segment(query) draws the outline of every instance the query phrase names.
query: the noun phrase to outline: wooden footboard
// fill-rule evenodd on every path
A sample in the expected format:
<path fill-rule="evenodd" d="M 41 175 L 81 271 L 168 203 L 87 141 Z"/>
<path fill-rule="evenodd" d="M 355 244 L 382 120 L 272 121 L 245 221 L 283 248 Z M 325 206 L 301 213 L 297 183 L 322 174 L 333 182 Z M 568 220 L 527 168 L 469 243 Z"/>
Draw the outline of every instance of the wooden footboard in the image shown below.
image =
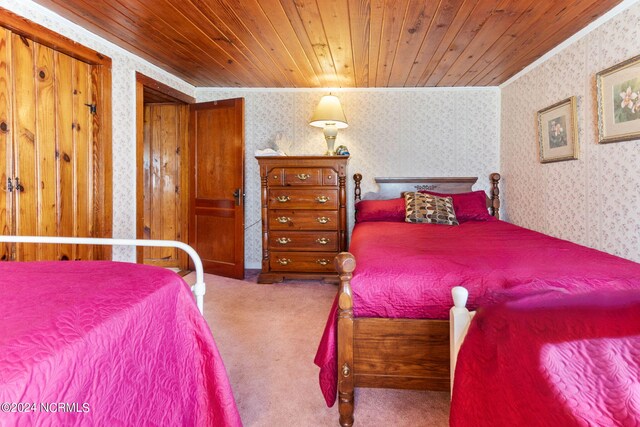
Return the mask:
<path fill-rule="evenodd" d="M 350 281 L 356 264 L 352 254 L 344 252 L 335 257 L 335 265 L 340 277 L 338 300 L 338 326 L 337 330 L 338 360 L 338 400 L 341 426 L 352 426 L 354 421 L 354 387 L 360 387 L 412 389 L 446 391 L 450 389 L 449 322 L 445 320 L 411 319 L 354 318 L 351 286 Z"/>

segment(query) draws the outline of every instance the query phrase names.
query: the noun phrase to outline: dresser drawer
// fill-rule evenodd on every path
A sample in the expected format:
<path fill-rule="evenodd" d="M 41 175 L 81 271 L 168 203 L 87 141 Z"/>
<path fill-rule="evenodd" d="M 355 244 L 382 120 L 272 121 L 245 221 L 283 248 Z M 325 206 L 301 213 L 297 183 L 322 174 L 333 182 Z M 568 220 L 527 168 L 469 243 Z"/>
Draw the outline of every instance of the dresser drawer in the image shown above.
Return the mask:
<path fill-rule="evenodd" d="M 323 169 L 322 173 L 323 175 L 323 185 L 328 186 L 337 186 L 338 184 L 338 175 L 335 170 L 331 169 Z"/>
<path fill-rule="evenodd" d="M 338 251 L 338 232 L 325 232 L 317 231 L 313 232 L 297 231 L 273 231 L 269 236 L 269 248 L 276 251 L 289 250 L 294 251 L 298 250 L 315 251 Z"/>
<path fill-rule="evenodd" d="M 284 189 L 269 189 L 269 196 L 268 207 L 274 209 L 288 209 L 338 209 L 338 190 L 330 189 L 300 189 L 286 188 Z"/>
<path fill-rule="evenodd" d="M 269 228 L 272 230 L 338 230 L 338 211 L 315 210 L 311 211 L 299 210 L 295 211 L 289 210 L 269 210 Z"/>
<path fill-rule="evenodd" d="M 288 168 L 280 168 L 272 169 L 267 178 L 267 183 L 271 186 L 278 185 L 276 186 L 284 185 L 288 186 L 295 185 L 293 186 L 304 185 L 322 185 L 323 177 L 323 168 Z"/>
<path fill-rule="evenodd" d="M 271 271 L 281 271 L 314 272 L 323 273 L 327 272 L 332 273 L 336 272 L 333 262 L 337 252 L 317 252 L 313 253 L 305 252 L 271 252 L 270 267 Z"/>

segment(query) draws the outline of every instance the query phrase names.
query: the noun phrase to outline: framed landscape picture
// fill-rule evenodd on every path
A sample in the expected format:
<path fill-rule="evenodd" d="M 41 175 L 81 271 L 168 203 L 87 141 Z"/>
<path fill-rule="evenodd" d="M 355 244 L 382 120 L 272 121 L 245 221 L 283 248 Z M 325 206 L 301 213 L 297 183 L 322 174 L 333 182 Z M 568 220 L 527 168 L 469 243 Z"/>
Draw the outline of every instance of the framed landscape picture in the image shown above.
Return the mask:
<path fill-rule="evenodd" d="M 596 74 L 598 105 L 598 123 L 599 143 L 605 143 L 636 139 L 640 139 L 640 55 L 630 59 Z"/>
<path fill-rule="evenodd" d="M 544 163 L 567 160 L 578 159 L 578 134 L 576 112 L 576 97 L 570 97 L 546 108 L 542 110 L 538 111 L 538 134 L 540 154 L 540 162 Z"/>

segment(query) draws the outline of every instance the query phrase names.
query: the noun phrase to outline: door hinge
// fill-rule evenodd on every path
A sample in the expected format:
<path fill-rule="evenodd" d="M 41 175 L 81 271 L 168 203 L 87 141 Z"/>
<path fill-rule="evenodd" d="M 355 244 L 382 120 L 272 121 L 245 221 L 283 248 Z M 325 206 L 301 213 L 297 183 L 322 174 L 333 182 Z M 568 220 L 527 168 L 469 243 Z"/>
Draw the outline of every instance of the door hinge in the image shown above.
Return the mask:
<path fill-rule="evenodd" d="M 11 178 L 7 178 L 7 188 L 6 188 L 8 192 L 12 192 L 13 190 L 13 186 Z"/>
<path fill-rule="evenodd" d="M 95 115 L 96 113 L 97 115 L 97 105 L 95 104 L 84 104 L 84 105 L 89 107 L 90 109 L 90 113 Z"/>

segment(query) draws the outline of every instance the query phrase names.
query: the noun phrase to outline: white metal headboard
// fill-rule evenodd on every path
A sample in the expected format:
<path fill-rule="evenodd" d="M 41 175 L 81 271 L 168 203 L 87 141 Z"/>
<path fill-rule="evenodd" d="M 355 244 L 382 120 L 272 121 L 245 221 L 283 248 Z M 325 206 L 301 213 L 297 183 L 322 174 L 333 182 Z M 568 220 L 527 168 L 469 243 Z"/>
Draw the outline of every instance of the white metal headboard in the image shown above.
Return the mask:
<path fill-rule="evenodd" d="M 190 246 L 182 242 L 169 240 L 140 240 L 130 239 L 96 238 L 63 237 L 45 236 L 16 236 L 0 235 L 0 242 L 19 243 L 85 244 L 87 245 L 120 246 L 165 247 L 172 247 L 180 249 L 186 252 L 192 258 L 196 273 L 196 283 L 190 287 L 196 299 L 198 308 L 201 314 L 204 314 L 204 297 L 206 290 L 204 278 L 202 261 L 196 251 Z"/>

